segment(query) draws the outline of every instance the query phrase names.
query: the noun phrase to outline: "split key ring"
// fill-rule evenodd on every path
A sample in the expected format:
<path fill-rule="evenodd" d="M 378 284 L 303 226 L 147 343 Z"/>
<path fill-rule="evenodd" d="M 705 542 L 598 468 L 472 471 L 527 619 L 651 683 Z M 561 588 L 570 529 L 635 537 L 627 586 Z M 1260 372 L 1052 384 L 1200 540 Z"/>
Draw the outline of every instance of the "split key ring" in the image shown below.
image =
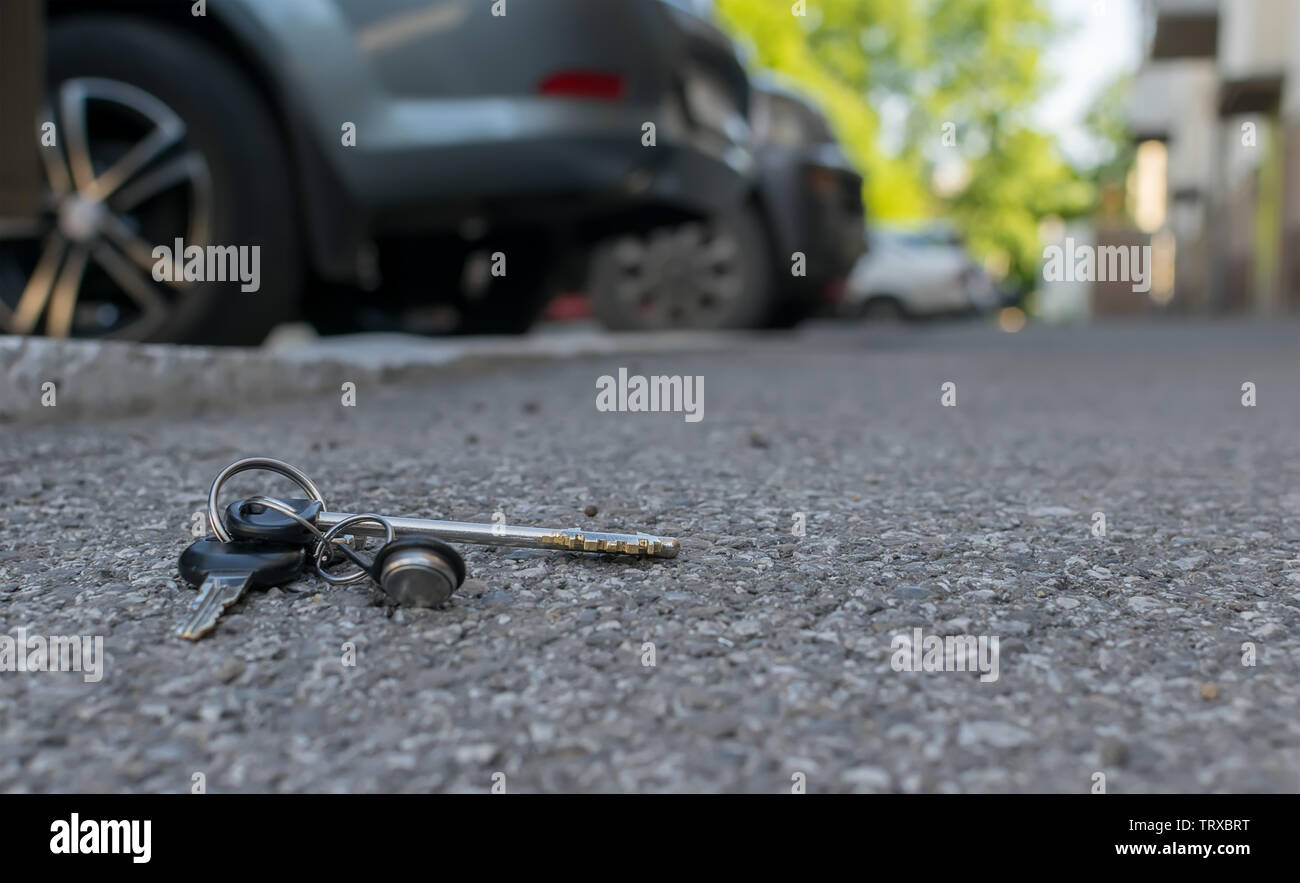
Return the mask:
<path fill-rule="evenodd" d="M 286 462 L 271 458 L 256 457 L 238 460 L 223 469 L 215 478 L 210 488 L 207 507 L 208 521 L 212 531 L 221 542 L 228 543 L 234 539 L 224 523 L 219 506 L 219 494 L 224 485 L 231 477 L 242 472 L 257 470 L 274 472 L 289 478 L 303 490 L 311 500 L 320 504 L 321 511 L 325 511 L 327 507 L 322 493 L 311 479 L 301 470 Z"/>

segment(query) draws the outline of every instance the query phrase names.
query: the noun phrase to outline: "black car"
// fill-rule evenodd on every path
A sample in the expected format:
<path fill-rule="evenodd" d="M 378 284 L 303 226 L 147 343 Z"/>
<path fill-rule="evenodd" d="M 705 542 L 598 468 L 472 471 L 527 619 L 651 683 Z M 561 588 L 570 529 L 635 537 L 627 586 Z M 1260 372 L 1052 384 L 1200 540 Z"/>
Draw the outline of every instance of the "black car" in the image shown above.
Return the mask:
<path fill-rule="evenodd" d="M 769 212 L 774 235 L 783 258 L 797 252 L 805 257 L 805 273 L 794 275 L 788 259 L 781 280 L 786 290 L 776 324 L 788 324 L 814 312 L 832 307 L 844 297 L 847 278 L 865 249 L 865 210 L 863 200 L 863 178 L 853 167 L 821 112 L 797 92 L 766 79 L 756 91 L 755 132 L 758 144 L 760 192 Z"/>
<path fill-rule="evenodd" d="M 863 249 L 862 178 L 851 166 L 824 117 L 804 98 L 767 80 L 746 89 L 747 119 L 727 118 L 737 142 L 751 145 L 752 151 L 737 152 L 737 168 L 745 187 L 733 209 L 710 217 L 690 215 L 668 218 L 651 229 L 630 230 L 600 245 L 593 253 L 589 291 L 594 310 L 608 327 L 621 330 L 651 330 L 669 328 L 748 328 L 792 325 L 842 296 L 846 278 Z M 714 93 L 694 103 L 720 106 L 743 103 Z"/>

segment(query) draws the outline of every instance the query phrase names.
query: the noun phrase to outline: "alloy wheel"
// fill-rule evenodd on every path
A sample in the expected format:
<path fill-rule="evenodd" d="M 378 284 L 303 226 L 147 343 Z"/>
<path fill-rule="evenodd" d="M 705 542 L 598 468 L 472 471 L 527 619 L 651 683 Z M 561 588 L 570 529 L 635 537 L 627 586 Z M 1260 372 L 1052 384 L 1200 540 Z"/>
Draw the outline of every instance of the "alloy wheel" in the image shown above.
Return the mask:
<path fill-rule="evenodd" d="M 104 337 L 144 339 L 165 324 L 188 285 L 185 281 L 154 281 L 154 245 L 172 246 L 177 237 L 188 245 L 207 245 L 212 225 L 212 178 L 206 159 L 188 141 L 187 125 L 164 102 L 136 86 L 104 78 L 78 78 L 62 81 L 40 122 L 54 121 L 55 145 L 40 146 L 45 181 L 43 204 L 36 217 L 0 220 L 0 331 L 18 334 L 44 333 L 52 337 Z"/>
<path fill-rule="evenodd" d="M 643 326 L 657 328 L 704 328 L 717 326 L 745 293 L 745 259 L 737 238 L 719 224 L 689 223 L 677 227 L 658 230 L 644 236 L 625 236 L 616 243 L 611 253 L 613 276 L 608 282 L 610 296 L 619 309 L 637 316 Z"/>

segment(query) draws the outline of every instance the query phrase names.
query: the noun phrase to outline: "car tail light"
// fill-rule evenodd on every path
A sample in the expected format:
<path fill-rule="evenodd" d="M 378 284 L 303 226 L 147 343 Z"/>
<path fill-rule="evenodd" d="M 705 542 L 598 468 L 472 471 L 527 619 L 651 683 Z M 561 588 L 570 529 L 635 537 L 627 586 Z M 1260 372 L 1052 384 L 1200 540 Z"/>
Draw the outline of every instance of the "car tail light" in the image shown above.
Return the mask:
<path fill-rule="evenodd" d="M 608 72 L 580 70 L 557 71 L 543 80 L 539 86 L 539 92 L 543 95 L 557 97 L 587 98 L 602 100 L 620 100 L 626 92 L 626 81 L 621 75 Z"/>
<path fill-rule="evenodd" d="M 548 321 L 563 322 L 591 318 L 592 312 L 589 298 L 585 293 L 577 292 L 570 292 L 556 295 L 547 306 L 544 315 Z"/>
<path fill-rule="evenodd" d="M 827 283 L 823 288 L 821 294 L 822 303 L 829 306 L 837 305 L 844 301 L 847 294 L 847 280 L 842 278 L 837 278 Z"/>

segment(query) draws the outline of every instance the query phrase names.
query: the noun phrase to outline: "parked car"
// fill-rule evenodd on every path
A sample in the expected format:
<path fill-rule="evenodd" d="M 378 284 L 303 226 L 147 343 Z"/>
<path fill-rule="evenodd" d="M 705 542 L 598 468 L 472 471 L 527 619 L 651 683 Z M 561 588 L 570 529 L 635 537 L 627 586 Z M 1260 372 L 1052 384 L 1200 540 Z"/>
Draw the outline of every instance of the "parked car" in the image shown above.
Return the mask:
<path fill-rule="evenodd" d="M 753 114 L 760 169 L 760 194 L 776 246 L 778 277 L 784 292 L 776 324 L 787 325 L 810 314 L 834 307 L 844 296 L 847 277 L 866 248 L 864 240 L 865 212 L 862 195 L 863 181 L 838 143 L 825 116 L 813 104 L 791 88 L 771 79 L 760 80 Z M 797 253 L 805 258 L 804 274 L 793 275 L 791 256 Z"/>
<path fill-rule="evenodd" d="M 649 230 L 631 230 L 594 250 L 589 281 L 589 299 L 593 313 L 612 329 L 788 327 L 841 298 L 848 273 L 863 250 L 862 178 L 852 167 L 822 114 L 804 98 L 770 78 L 761 78 L 751 85 L 749 126 L 756 160 L 740 210 L 720 217 L 684 216 Z"/>
<path fill-rule="evenodd" d="M 771 79 L 760 79 L 748 94 L 749 118 L 730 121 L 738 140 L 748 139 L 754 148 L 754 169 L 744 175 L 742 201 L 734 210 L 714 217 L 685 216 L 650 230 L 630 230 L 595 250 L 588 285 L 594 311 L 606 326 L 617 330 L 650 330 L 666 328 L 789 327 L 842 295 L 845 279 L 863 249 L 862 178 L 851 166 L 823 116 L 810 102 Z M 803 256 L 796 273 L 796 254 Z"/>
<path fill-rule="evenodd" d="M 871 247 L 851 273 L 843 312 L 879 321 L 962 315 L 990 311 L 1000 304 L 1001 295 L 986 271 L 971 259 L 960 237 L 948 227 L 937 226 L 918 230 L 875 228 L 870 232 Z"/>
<path fill-rule="evenodd" d="M 716 275 L 716 303 L 694 302 L 694 319 L 663 307 L 664 324 L 755 325 L 771 305 L 766 222 L 755 188 L 756 168 L 748 127 L 750 85 L 729 40 L 705 18 L 667 0 L 557 0 L 511 3 L 500 17 L 489 0 L 208 0 L 204 17 L 171 0 L 48 0 L 48 106 L 38 122 L 49 199 L 41 216 L 0 222 L 0 324 L 11 332 L 174 341 L 254 343 L 280 320 L 303 315 L 329 329 L 390 322 L 436 330 L 518 332 L 529 328 L 553 289 L 581 287 L 589 268 L 609 274 L 612 256 L 626 257 L 625 233 L 665 258 L 655 270 L 670 276 L 702 263 Z M 256 292 L 213 279 L 211 249 L 255 248 L 261 265 Z M 209 251 L 192 273 L 169 279 L 157 248 Z M 613 323 L 640 303 L 605 309 Z"/>
<path fill-rule="evenodd" d="M 789 327 L 841 297 L 846 276 L 863 250 L 862 178 L 850 165 L 823 115 L 806 98 L 766 77 L 756 82 L 750 92 L 749 133 L 756 160 L 742 206 L 727 215 L 711 218 L 688 217 L 646 232 L 629 232 L 594 252 L 589 288 L 594 310 L 607 326 L 616 329 Z M 742 135 L 741 121 L 736 121 L 738 138 Z"/>

